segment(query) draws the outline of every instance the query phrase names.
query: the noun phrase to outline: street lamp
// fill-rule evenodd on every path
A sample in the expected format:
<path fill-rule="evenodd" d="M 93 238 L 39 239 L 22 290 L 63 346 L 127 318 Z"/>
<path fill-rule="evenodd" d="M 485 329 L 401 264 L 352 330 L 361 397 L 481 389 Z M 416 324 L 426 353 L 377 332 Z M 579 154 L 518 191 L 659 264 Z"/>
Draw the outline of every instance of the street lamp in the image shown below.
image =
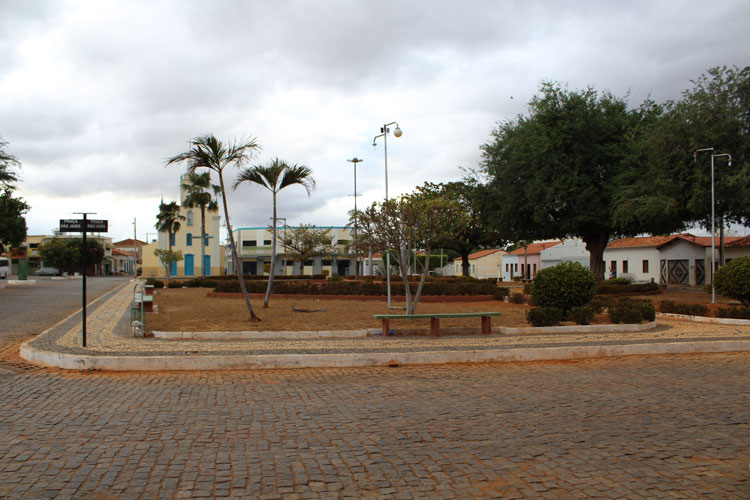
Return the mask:
<path fill-rule="evenodd" d="M 715 187 L 714 164 L 714 159 L 718 157 L 728 157 L 728 166 L 731 167 L 732 163 L 731 155 L 727 153 L 717 154 L 713 154 L 714 148 L 703 148 L 699 149 L 694 152 L 694 158 L 697 163 L 697 155 L 699 152 L 712 151 L 711 158 L 711 243 L 712 247 L 711 270 L 712 304 L 716 304 L 715 291 L 715 283 L 714 276 L 716 268 L 715 261 Z"/>
<path fill-rule="evenodd" d="M 373 138 L 373 147 L 376 147 L 376 141 L 379 137 L 383 137 L 384 149 L 385 179 L 385 201 L 389 201 L 388 188 L 387 152 L 387 136 L 389 132 L 389 125 L 397 125 L 393 132 L 393 135 L 398 138 L 402 135 L 402 131 L 396 121 L 385 124 L 380 130 L 382 132 Z M 387 279 L 387 305 L 390 310 L 391 306 L 391 277 L 390 252 L 387 251 L 386 259 L 387 259 L 386 265 L 387 267 L 386 275 Z"/>
<path fill-rule="evenodd" d="M 355 281 L 358 277 L 358 256 L 357 247 L 358 225 L 357 198 L 357 179 L 356 175 L 357 169 L 357 163 L 363 162 L 363 160 L 355 157 L 346 161 L 353 163 L 354 167 L 354 235 L 353 239 L 354 259 L 354 273 Z"/>

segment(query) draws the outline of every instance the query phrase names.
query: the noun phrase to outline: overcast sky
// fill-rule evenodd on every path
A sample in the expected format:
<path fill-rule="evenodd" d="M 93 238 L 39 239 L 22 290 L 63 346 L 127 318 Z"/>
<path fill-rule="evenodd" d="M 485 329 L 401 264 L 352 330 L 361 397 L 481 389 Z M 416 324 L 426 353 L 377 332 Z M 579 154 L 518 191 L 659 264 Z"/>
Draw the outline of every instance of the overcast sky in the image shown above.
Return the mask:
<path fill-rule="evenodd" d="M 61 218 L 74 218 L 73 212 L 88 211 L 110 221 L 110 236 L 117 240 L 133 236 L 133 219 L 137 220 L 138 239 L 154 236 L 159 200 L 178 200 L 181 166 L 164 167 L 165 159 L 187 150 L 189 138 L 210 132 L 222 140 L 255 136 L 263 148 L 253 164 L 263 164 L 276 157 L 313 168 L 318 187 L 309 198 L 300 186 L 286 188 L 279 196 L 279 214 L 291 224 L 344 225 L 354 202 L 352 156 L 364 159 L 357 169 L 360 208 L 384 197 L 384 153 L 381 138 L 373 149 L 373 138 L 385 122 L 398 121 L 404 134 L 388 140 L 389 192 L 393 197 L 425 182 L 460 180 L 462 167 L 478 166 L 481 146 L 497 123 L 523 112 L 543 79 L 567 82 L 571 88 L 594 87 L 630 97 L 633 107 L 649 95 L 658 102 L 677 97 L 699 75 L 714 65 L 750 65 L 750 4 L 747 0 L 687 1 L 390 1 L 281 0 L 267 1 L 68 1 L 0 0 L 0 135 L 9 142 L 8 151 L 22 161 L 20 193 L 32 207 L 26 218 L 30 234 L 50 234 Z M 271 215 L 271 194 L 257 186 L 243 185 L 230 194 L 230 214 L 235 227 L 266 226 Z"/>

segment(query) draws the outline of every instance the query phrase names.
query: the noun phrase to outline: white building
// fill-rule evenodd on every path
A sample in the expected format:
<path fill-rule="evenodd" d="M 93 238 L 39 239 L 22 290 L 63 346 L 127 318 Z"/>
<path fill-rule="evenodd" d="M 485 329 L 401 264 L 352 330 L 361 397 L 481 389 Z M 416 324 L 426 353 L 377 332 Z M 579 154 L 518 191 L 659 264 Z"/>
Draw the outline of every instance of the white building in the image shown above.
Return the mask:
<path fill-rule="evenodd" d="M 489 249 L 482 250 L 469 254 L 468 258 L 469 264 L 469 276 L 482 279 L 491 278 L 498 279 L 502 277 L 502 268 L 506 252 L 500 249 Z M 455 276 L 459 276 L 463 274 L 463 259 L 460 257 L 454 259 L 453 264 L 454 267 L 453 272 Z"/>
<path fill-rule="evenodd" d="M 546 248 L 540 252 L 541 268 L 551 267 L 564 262 L 576 262 L 589 269 L 590 261 L 590 254 L 582 240 L 576 238 L 572 239 L 564 240 L 561 244 Z"/>

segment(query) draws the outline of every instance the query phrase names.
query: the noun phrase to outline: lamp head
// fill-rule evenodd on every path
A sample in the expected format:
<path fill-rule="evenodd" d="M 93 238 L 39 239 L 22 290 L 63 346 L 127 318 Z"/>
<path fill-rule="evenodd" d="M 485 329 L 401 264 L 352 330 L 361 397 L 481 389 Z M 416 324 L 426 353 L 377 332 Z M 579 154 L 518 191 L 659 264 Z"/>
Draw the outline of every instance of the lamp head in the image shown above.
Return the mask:
<path fill-rule="evenodd" d="M 402 131 L 398 125 L 397 125 L 393 133 L 396 138 L 401 137 L 402 133 Z"/>

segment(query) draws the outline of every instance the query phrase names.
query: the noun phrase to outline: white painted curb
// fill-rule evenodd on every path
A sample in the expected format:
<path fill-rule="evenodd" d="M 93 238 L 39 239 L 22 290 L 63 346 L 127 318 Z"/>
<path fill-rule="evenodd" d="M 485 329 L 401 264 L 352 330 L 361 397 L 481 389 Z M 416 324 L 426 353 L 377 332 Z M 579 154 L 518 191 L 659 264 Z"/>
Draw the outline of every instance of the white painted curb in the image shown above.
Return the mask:
<path fill-rule="evenodd" d="M 242 331 L 238 332 L 226 331 L 204 332 L 173 332 L 153 331 L 153 337 L 161 339 L 196 340 L 243 340 L 282 339 L 322 339 L 363 338 L 367 336 L 368 330 L 345 330 L 341 331 Z"/>
<path fill-rule="evenodd" d="M 190 356 L 96 356 L 58 353 L 38 350 L 25 343 L 21 347 L 21 357 L 33 363 L 72 370 L 150 371 L 259 369 L 326 368 L 387 366 L 395 362 L 400 365 L 419 365 L 428 364 L 517 362 L 582 359 L 620 356 L 701 353 L 750 352 L 750 340 L 733 341 L 680 342 L 619 345 L 575 346 L 484 350 L 480 351 L 444 351 L 352 354 L 301 354 L 204 356 L 199 354 Z"/>
<path fill-rule="evenodd" d="M 519 328 L 503 327 L 492 327 L 493 332 L 505 334 L 542 333 L 604 333 L 627 332 L 635 332 L 653 329 L 657 327 L 656 321 L 639 324 L 616 324 L 594 325 L 573 325 L 546 327 L 523 327 Z"/>
<path fill-rule="evenodd" d="M 744 326 L 750 326 L 750 320 L 727 318 L 720 318 L 699 316 L 685 315 L 669 313 L 657 313 L 657 317 L 691 321 L 695 322 L 713 324 L 733 325 Z"/>

